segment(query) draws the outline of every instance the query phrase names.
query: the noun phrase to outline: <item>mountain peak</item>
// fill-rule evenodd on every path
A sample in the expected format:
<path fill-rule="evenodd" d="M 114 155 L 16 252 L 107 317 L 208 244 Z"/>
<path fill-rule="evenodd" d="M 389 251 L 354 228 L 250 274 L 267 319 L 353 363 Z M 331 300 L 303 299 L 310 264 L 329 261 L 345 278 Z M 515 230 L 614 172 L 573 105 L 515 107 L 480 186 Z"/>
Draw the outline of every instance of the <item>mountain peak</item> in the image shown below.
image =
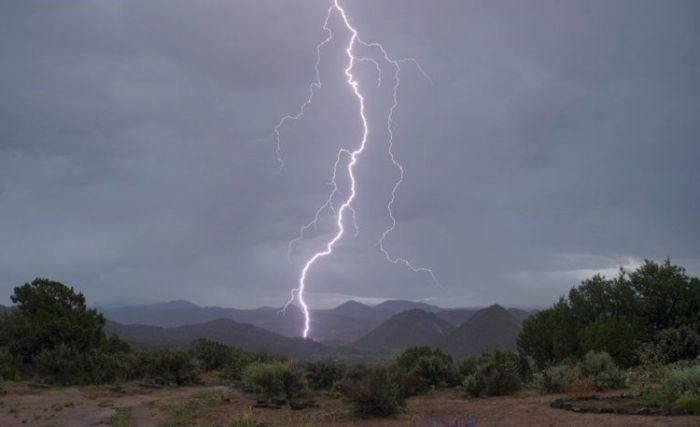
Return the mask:
<path fill-rule="evenodd" d="M 379 326 L 355 342 L 354 347 L 368 350 L 397 349 L 420 345 L 432 346 L 437 344 L 445 337 L 454 330 L 454 326 L 432 313 L 419 309 L 411 309 L 394 315 L 385 321 Z"/>
<path fill-rule="evenodd" d="M 517 336 L 520 330 L 521 322 L 507 310 L 498 303 L 478 311 L 461 326 L 452 332 L 440 346 L 454 357 L 463 357 L 467 355 L 480 353 L 485 350 L 496 348 L 514 349 Z"/>

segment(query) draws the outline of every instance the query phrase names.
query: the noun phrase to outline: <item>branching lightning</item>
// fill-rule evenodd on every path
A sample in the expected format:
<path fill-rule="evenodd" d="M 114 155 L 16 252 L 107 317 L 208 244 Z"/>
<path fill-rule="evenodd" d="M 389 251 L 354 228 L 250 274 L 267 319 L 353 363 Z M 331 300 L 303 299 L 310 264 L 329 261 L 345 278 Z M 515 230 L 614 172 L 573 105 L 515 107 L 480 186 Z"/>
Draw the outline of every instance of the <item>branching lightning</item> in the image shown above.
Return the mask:
<path fill-rule="evenodd" d="M 403 264 L 414 272 L 428 273 L 434 283 L 438 283 L 435 275 L 431 269 L 423 267 L 416 267 L 404 258 L 392 256 L 385 245 L 386 238 L 396 229 L 396 221 L 393 210 L 397 192 L 404 179 L 404 167 L 397 159 L 394 153 L 393 116 L 398 103 L 398 91 L 400 84 L 401 63 L 412 63 L 424 77 L 432 83 L 431 79 L 416 60 L 412 58 L 398 59 L 391 58 L 381 43 L 363 41 L 338 0 L 332 0 L 332 5 L 328 8 L 323 27 L 328 36 L 316 46 L 315 79 L 309 86 L 309 94 L 296 113 L 284 116 L 274 128 L 275 150 L 280 170 L 285 166 L 281 154 L 281 140 L 280 131 L 286 122 L 300 119 L 313 99 L 316 91 L 322 87 L 319 69 L 322 48 L 333 39 L 333 33 L 329 26 L 329 21 L 334 12 L 339 15 L 343 24 L 350 34 L 350 39 L 345 50 L 348 60 L 344 73 L 346 77 L 346 81 L 358 103 L 362 127 L 362 135 L 358 146 L 353 151 L 342 147 L 338 152 L 332 169 L 331 190 L 327 199 L 316 211 L 312 221 L 301 227 L 299 236 L 288 243 L 288 255 L 290 259 L 295 244 L 304 239 L 307 232 L 316 227 L 322 214 L 327 211 L 335 215 L 335 223 L 336 231 L 326 243 L 324 248 L 311 256 L 305 263 L 301 271 L 297 287 L 291 290 L 290 299 L 283 309 L 297 299 L 305 319 L 303 337 L 308 337 L 310 326 L 310 315 L 308 306 L 304 299 L 308 274 L 319 260 L 332 254 L 336 243 L 345 235 L 345 220 L 348 213 L 351 217 L 355 235 L 359 233 L 355 210 L 352 204 L 357 195 L 356 180 L 354 169 L 367 144 L 369 133 L 368 120 L 365 113 L 365 99 L 360 89 L 360 85 L 353 74 L 353 68 L 356 62 L 371 62 L 377 69 L 377 86 L 381 86 L 383 80 L 380 62 L 369 57 L 355 55 L 356 45 L 380 51 L 381 59 L 392 66 L 394 71 L 394 83 L 392 89 L 393 101 L 387 118 L 388 144 L 388 151 L 392 164 L 399 171 L 399 176 L 392 189 L 387 209 L 390 225 L 381 235 L 377 243 L 386 260 L 394 264 Z M 346 171 L 349 182 L 349 193 L 340 206 L 336 207 L 333 201 L 339 193 L 337 180 L 339 169 L 347 161 Z"/>

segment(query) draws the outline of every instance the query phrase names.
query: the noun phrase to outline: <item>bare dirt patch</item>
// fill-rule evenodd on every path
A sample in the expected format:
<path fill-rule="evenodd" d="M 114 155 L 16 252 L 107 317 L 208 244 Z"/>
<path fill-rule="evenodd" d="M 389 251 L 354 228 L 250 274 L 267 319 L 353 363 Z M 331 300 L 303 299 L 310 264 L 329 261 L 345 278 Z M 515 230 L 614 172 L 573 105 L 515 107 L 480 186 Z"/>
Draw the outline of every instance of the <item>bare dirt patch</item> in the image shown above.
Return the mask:
<path fill-rule="evenodd" d="M 465 399 L 455 391 L 438 391 L 408 400 L 405 413 L 395 418 L 363 420 L 353 416 L 351 406 L 332 395 L 323 393 L 313 396 L 319 407 L 293 411 L 288 405 L 279 409 L 255 408 L 256 396 L 219 384 L 171 388 L 154 388 L 138 383 L 108 386 L 51 388 L 23 383 L 4 383 L 1 388 L 6 392 L 0 397 L 0 426 L 225 426 L 237 420 L 252 419 L 271 422 L 275 426 L 452 426 L 663 426 L 700 426 L 700 417 L 685 416 L 679 417 L 578 413 L 551 408 L 550 403 L 561 396 L 546 396 L 522 394 L 518 396 L 481 399 Z"/>

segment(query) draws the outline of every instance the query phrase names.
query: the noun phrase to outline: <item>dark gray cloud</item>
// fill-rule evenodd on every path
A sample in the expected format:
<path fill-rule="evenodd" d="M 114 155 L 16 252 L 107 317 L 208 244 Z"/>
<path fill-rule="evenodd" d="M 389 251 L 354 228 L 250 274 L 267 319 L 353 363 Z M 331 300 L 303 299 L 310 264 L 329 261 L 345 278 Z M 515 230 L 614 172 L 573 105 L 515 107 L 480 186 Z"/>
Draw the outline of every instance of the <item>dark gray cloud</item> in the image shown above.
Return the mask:
<path fill-rule="evenodd" d="M 321 70 L 324 85 L 303 119 L 282 128 L 285 169 L 278 174 L 270 132 L 280 117 L 294 111 L 307 94 L 327 3 L 319 1 L 112 1 L 75 1 L 61 2 L 15 1 L 0 5 L 0 294 L 36 276 L 49 276 L 81 288 L 93 302 L 108 303 L 185 298 L 204 304 L 247 306 L 282 304 L 295 282 L 301 263 L 331 229 L 328 219 L 287 257 L 287 245 L 324 201 L 336 149 L 356 144 L 360 135 L 356 106 L 343 81 L 342 30 L 324 52 Z M 425 299 L 444 305 L 478 305 L 493 302 L 521 305 L 547 304 L 587 275 L 668 255 L 700 274 L 700 139 L 700 8 L 695 1 L 535 1 L 346 1 L 346 8 L 367 40 L 381 40 L 396 57 L 417 57 L 435 81 L 431 86 L 411 65 L 405 65 L 395 125 L 396 152 L 408 171 L 395 206 L 397 229 L 386 241 L 392 252 L 434 269 L 442 285 L 385 262 L 374 244 L 388 221 L 384 210 L 395 174 L 386 155 L 386 131 L 381 127 L 388 101 L 386 87 L 376 88 L 371 65 L 357 66 L 370 97 L 369 114 L 372 127 L 367 154 L 358 166 L 358 217 L 361 235 L 342 241 L 335 257 L 325 260 L 310 278 L 310 299 L 318 306 L 329 305 L 348 297 Z"/>

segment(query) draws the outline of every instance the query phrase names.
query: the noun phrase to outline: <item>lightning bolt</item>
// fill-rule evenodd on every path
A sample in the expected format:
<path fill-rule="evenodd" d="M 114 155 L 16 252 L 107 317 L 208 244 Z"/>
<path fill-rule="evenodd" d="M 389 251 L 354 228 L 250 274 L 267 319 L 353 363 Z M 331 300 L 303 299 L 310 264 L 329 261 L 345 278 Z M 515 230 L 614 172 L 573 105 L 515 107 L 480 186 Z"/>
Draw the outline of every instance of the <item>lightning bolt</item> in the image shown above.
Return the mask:
<path fill-rule="evenodd" d="M 305 263 L 301 271 L 297 287 L 291 290 L 290 300 L 284 305 L 283 312 L 295 299 L 299 302 L 305 319 L 303 333 L 304 338 L 308 337 L 310 329 L 310 315 L 308 306 L 304 299 L 308 274 L 316 263 L 323 258 L 331 255 L 336 244 L 345 234 L 345 220 L 347 212 L 351 215 L 355 236 L 359 233 L 355 210 L 352 205 L 357 193 L 354 169 L 367 144 L 369 132 L 368 121 L 365 112 L 365 99 L 360 89 L 360 85 L 351 71 L 356 62 L 371 62 L 377 69 L 377 86 L 382 86 L 382 73 L 380 63 L 373 58 L 356 56 L 354 52 L 357 45 L 378 50 L 383 60 L 392 65 L 394 72 L 394 83 L 392 87 L 392 102 L 387 119 L 388 143 L 388 153 L 393 166 L 399 171 L 399 177 L 392 189 L 387 211 L 391 224 L 381 235 L 376 245 L 388 261 L 394 264 L 403 264 L 415 273 L 427 273 L 435 284 L 439 282 L 431 269 L 424 267 L 416 267 L 405 258 L 392 256 L 385 245 L 386 238 L 396 229 L 396 221 L 393 210 L 397 192 L 404 179 L 404 167 L 397 159 L 394 153 L 393 116 L 398 103 L 398 91 L 400 84 L 401 63 L 412 63 L 424 77 L 432 83 L 431 79 L 418 62 L 414 58 L 392 59 L 381 44 L 376 42 L 369 43 L 362 40 L 357 30 L 350 22 L 349 16 L 337 0 L 333 0 L 324 20 L 323 29 L 328 35 L 316 48 L 315 79 L 309 86 L 309 95 L 296 112 L 283 117 L 274 128 L 274 135 L 276 144 L 275 151 L 280 170 L 285 166 L 281 154 L 281 128 L 289 121 L 295 121 L 303 117 L 307 108 L 312 102 L 316 91 L 322 87 L 319 69 L 322 48 L 333 39 L 333 33 L 329 26 L 329 21 L 334 12 L 338 13 L 345 27 L 350 33 L 350 39 L 345 50 L 348 60 L 344 73 L 346 77 L 346 81 L 358 103 L 362 127 L 362 134 L 359 145 L 352 151 L 345 148 L 339 150 L 332 169 L 332 178 L 329 184 L 332 188 L 326 200 L 317 210 L 312 221 L 300 228 L 299 236 L 288 243 L 288 259 L 290 259 L 295 244 L 304 239 L 309 230 L 316 227 L 323 213 L 329 211 L 336 216 L 336 232 L 326 243 L 324 248 L 311 256 Z M 350 183 L 350 192 L 339 207 L 335 207 L 334 200 L 340 191 L 336 179 L 343 160 L 347 162 L 346 170 Z"/>

